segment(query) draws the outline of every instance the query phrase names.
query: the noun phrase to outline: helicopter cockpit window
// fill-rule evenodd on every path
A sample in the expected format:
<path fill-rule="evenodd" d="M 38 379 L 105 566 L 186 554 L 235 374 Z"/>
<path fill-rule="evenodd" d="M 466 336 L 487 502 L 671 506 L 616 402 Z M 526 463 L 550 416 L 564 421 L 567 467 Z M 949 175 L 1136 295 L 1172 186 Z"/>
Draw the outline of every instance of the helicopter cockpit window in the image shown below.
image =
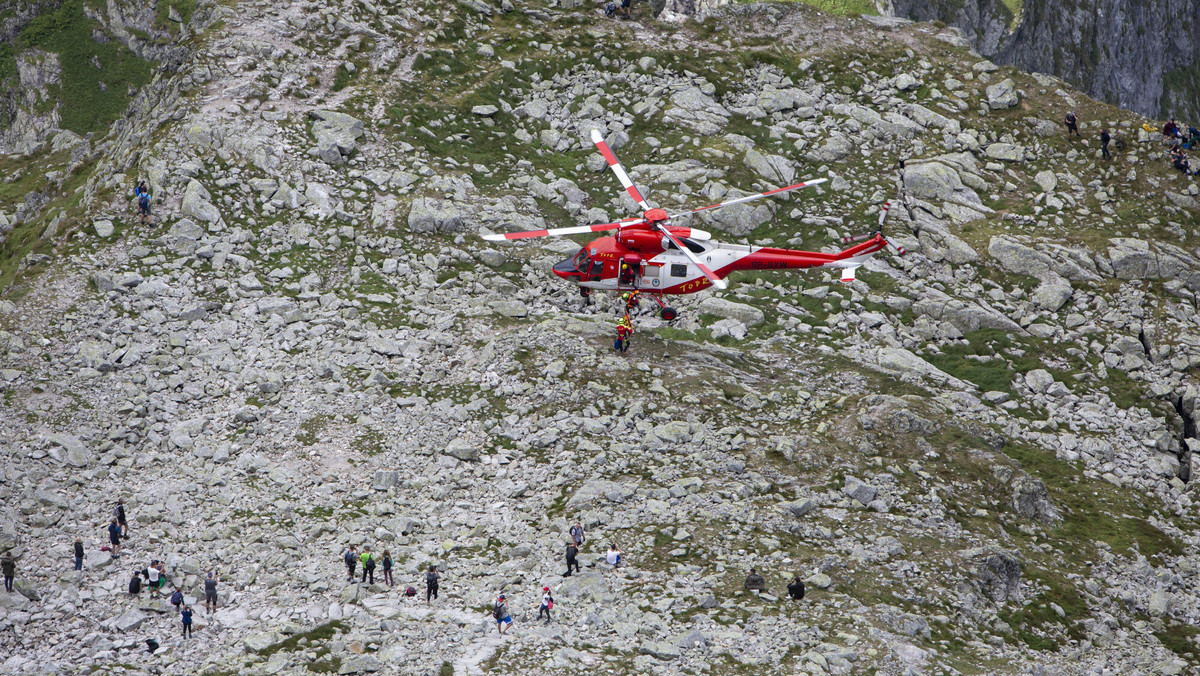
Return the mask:
<path fill-rule="evenodd" d="M 670 273 L 672 277 L 678 277 L 682 278 L 687 276 L 687 264 L 672 264 L 670 269 Z"/>
<path fill-rule="evenodd" d="M 704 246 L 694 241 L 687 238 L 679 238 L 682 243 L 692 252 L 698 254 L 704 253 L 706 250 Z M 679 249 L 669 239 L 663 238 L 667 249 Z"/>
<path fill-rule="evenodd" d="M 577 253 L 572 260 L 572 262 L 576 270 L 583 273 L 587 272 L 590 265 L 590 257 L 586 248 L 581 248 Z"/>

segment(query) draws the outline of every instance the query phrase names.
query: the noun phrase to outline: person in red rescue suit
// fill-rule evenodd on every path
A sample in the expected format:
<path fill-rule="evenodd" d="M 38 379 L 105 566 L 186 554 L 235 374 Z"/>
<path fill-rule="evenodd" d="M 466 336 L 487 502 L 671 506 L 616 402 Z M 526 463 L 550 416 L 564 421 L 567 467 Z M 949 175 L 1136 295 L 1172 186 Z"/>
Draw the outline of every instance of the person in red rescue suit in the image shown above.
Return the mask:
<path fill-rule="evenodd" d="M 628 315 L 624 315 L 618 322 L 616 330 L 617 332 L 617 348 L 619 352 L 626 353 L 633 331 L 631 321 Z"/>

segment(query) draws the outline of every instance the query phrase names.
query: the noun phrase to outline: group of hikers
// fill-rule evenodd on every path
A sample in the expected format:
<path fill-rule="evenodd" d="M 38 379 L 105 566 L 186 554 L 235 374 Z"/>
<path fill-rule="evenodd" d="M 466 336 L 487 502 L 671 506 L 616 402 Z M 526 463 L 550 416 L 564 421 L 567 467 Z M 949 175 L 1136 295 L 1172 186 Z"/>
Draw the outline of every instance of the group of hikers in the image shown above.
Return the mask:
<path fill-rule="evenodd" d="M 377 565 L 374 553 L 369 546 L 363 546 L 361 552 L 355 545 L 349 545 L 342 556 L 346 571 L 346 580 L 353 584 L 374 584 L 374 572 Z M 585 530 L 580 522 L 576 522 L 568 528 L 565 553 L 567 569 L 561 576 L 568 577 L 582 570 L 579 561 L 580 552 L 587 540 Z M 491 613 L 499 634 L 504 635 L 513 623 L 507 594 L 499 594 L 493 604 Z M 438 598 L 438 591 L 443 573 L 438 565 L 431 563 L 426 571 L 426 605 Z M 543 620 L 546 625 L 551 624 L 554 600 L 550 586 L 541 586 L 537 620 Z M 744 583 L 745 590 L 767 593 L 766 581 L 755 569 L 751 569 Z M 624 564 L 623 551 L 614 543 L 610 543 L 605 554 L 604 562 L 615 570 Z M 394 587 L 392 572 L 394 563 L 389 550 L 384 550 L 380 563 L 384 572 L 384 583 Z M 800 577 L 796 575 L 787 586 L 788 596 L 794 600 L 804 599 L 805 587 Z M 401 592 L 405 596 L 416 596 L 417 590 L 409 585 Z M 361 578 L 357 573 L 361 565 Z"/>
<path fill-rule="evenodd" d="M 1073 111 L 1067 113 L 1064 119 L 1064 123 L 1067 129 L 1067 135 L 1069 139 L 1072 136 L 1081 137 L 1078 126 L 1079 122 L 1078 115 Z M 1111 159 L 1111 155 L 1109 151 L 1109 146 L 1113 138 L 1108 128 L 1102 128 L 1100 135 L 1100 140 L 1102 159 Z M 1124 145 L 1124 141 L 1118 141 L 1118 150 L 1123 149 Z"/>
<path fill-rule="evenodd" d="M 1165 123 L 1161 130 L 1163 142 L 1168 145 L 1169 155 L 1173 168 L 1191 176 L 1200 175 L 1200 167 L 1192 168 L 1186 151 L 1195 149 L 1200 143 L 1200 131 L 1193 125 L 1188 125 L 1186 130 L 1172 118 Z"/>
<path fill-rule="evenodd" d="M 1161 133 L 1162 140 L 1168 147 L 1169 158 L 1173 168 L 1191 176 L 1200 175 L 1200 167 L 1193 168 L 1187 155 L 1187 151 L 1196 149 L 1200 144 L 1200 130 L 1193 125 L 1189 125 L 1185 128 L 1172 117 L 1157 130 L 1148 123 L 1143 124 L 1142 129 L 1149 134 Z M 1066 114 L 1064 121 L 1068 136 L 1081 136 L 1078 127 L 1079 122 L 1077 114 L 1073 111 Z M 1111 159 L 1109 145 L 1113 138 L 1108 128 L 1103 128 L 1100 135 L 1101 153 L 1102 159 Z M 1118 140 L 1117 150 L 1122 150 L 1125 146 L 1123 140 Z"/>
<path fill-rule="evenodd" d="M 140 597 L 142 590 L 161 595 L 170 582 L 166 561 L 155 559 L 143 568 L 133 570 L 127 586 L 128 594 L 133 597 Z M 112 517 L 107 529 L 109 544 L 101 547 L 101 551 L 110 551 L 112 558 L 120 558 L 123 541 L 129 540 L 129 527 L 123 499 L 118 499 L 113 508 Z M 180 617 L 184 639 L 192 636 L 193 610 L 186 600 L 184 593 L 179 584 L 174 584 L 168 600 Z M 220 578 L 216 571 L 208 571 L 204 580 L 204 601 L 206 613 L 211 615 L 215 612 L 218 604 L 217 588 Z M 17 565 L 11 551 L 6 551 L 0 559 L 0 569 L 3 573 L 5 592 L 14 592 Z M 74 570 L 82 573 L 87 557 L 83 537 L 77 537 L 71 547 Z M 156 639 L 147 639 L 148 652 L 152 653 L 159 647 Z"/>
<path fill-rule="evenodd" d="M 768 593 L 765 578 L 757 572 L 756 568 L 751 568 L 744 583 L 744 590 L 759 593 Z M 787 586 L 789 599 L 800 600 L 804 598 L 805 592 L 805 584 L 797 574 Z"/>

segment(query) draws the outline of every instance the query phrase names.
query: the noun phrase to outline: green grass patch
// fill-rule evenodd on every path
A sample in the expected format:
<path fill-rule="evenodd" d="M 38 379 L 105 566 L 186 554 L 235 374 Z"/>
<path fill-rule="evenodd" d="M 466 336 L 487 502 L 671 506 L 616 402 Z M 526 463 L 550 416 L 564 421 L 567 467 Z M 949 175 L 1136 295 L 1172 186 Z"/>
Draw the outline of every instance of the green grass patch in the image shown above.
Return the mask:
<path fill-rule="evenodd" d="M 306 641 L 310 645 L 328 641 L 338 634 L 346 631 L 347 627 L 341 620 L 334 620 L 317 626 L 309 631 L 297 633 L 281 641 L 272 644 L 258 653 L 264 657 L 268 657 L 279 652 L 293 652 L 297 650 L 301 641 Z"/>
<path fill-rule="evenodd" d="M 869 0 L 788 0 L 794 2 L 799 2 L 816 8 L 822 11 L 842 16 L 878 15 L 880 10 Z M 745 2 L 749 2 L 752 0 L 739 0 Z"/>
<path fill-rule="evenodd" d="M 1200 666 L 1200 627 L 1189 625 L 1169 624 L 1165 628 L 1154 633 L 1161 643 L 1170 650 L 1193 666 Z"/>
<path fill-rule="evenodd" d="M 84 14 L 81 0 L 66 0 L 58 9 L 38 16 L 22 32 L 18 39 L 19 48 L 37 47 L 58 54 L 62 69 L 62 83 L 50 93 L 60 104 L 61 127 L 82 135 L 105 128 L 127 108 L 130 88 L 139 88 L 149 81 L 152 73 L 152 63 L 140 58 L 118 41 L 112 39 L 101 43 L 92 36 L 99 27 Z"/>
<path fill-rule="evenodd" d="M 1125 554 L 1137 551 L 1148 558 L 1164 555 L 1178 556 L 1184 552 L 1182 545 L 1146 519 L 1146 512 L 1156 500 L 1097 480 L 1085 480 L 1077 467 L 1054 457 L 1053 453 L 1010 442 L 1003 452 L 1018 463 L 1023 469 L 1046 484 L 1050 500 L 1061 509 L 1062 521 L 1046 527 L 1047 534 L 1067 550 L 1077 550 L 1080 543 L 1105 542 L 1115 553 Z"/>
<path fill-rule="evenodd" d="M 317 415 L 300 424 L 300 430 L 295 437 L 297 441 L 306 446 L 313 446 L 319 439 L 320 435 L 328 426 L 332 420 L 329 416 L 323 415 Z"/>

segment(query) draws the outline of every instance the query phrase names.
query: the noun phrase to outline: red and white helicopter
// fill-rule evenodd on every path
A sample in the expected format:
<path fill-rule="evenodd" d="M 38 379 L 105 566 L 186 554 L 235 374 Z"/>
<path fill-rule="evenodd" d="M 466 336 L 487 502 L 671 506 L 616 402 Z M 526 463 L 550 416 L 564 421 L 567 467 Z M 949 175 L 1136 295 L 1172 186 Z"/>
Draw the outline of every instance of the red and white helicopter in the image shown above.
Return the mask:
<path fill-rule="evenodd" d="M 855 281 L 855 270 L 880 250 L 892 245 L 902 255 L 906 252 L 878 231 L 871 234 L 844 238 L 844 242 L 861 242 L 836 254 L 712 242 L 710 233 L 699 229 L 668 225 L 673 219 L 816 185 L 828 179 L 816 179 L 675 214 L 649 206 L 597 129 L 590 134 L 593 141 L 629 195 L 643 210 L 641 217 L 624 219 L 613 223 L 486 235 L 485 240 L 500 241 L 616 230 L 615 234 L 594 240 L 582 248 L 572 257 L 553 266 L 553 273 L 577 284 L 586 298 L 592 290 L 639 291 L 658 302 L 663 320 L 673 321 L 679 313 L 663 302 L 662 295 L 694 293 L 710 287 L 727 288 L 725 277 L 738 270 L 776 270 L 818 268 L 840 268 L 842 282 Z M 890 201 L 882 206 L 879 221 L 881 229 L 890 205 Z"/>

